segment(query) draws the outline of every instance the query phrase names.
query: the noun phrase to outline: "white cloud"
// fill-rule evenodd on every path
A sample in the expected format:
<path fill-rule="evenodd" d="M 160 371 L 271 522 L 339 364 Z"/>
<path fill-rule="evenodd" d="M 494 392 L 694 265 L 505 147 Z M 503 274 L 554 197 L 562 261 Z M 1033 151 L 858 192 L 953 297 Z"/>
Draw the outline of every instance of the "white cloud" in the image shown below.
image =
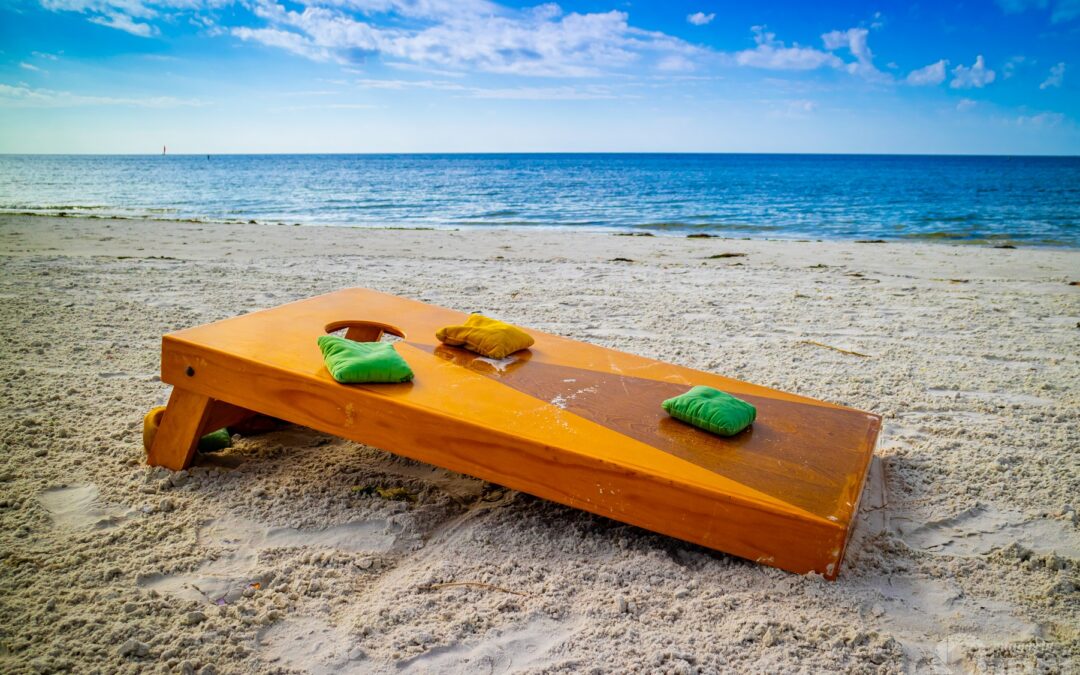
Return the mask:
<path fill-rule="evenodd" d="M 770 113 L 773 116 L 794 119 L 801 119 L 807 117 L 816 111 L 818 107 L 817 103 L 811 100 L 801 99 L 795 99 L 778 102 L 778 106 L 774 104 Z"/>
<path fill-rule="evenodd" d="M 470 90 L 470 94 L 473 98 L 486 99 L 537 100 L 593 100 L 627 98 L 616 94 L 606 87 L 522 87 L 495 89 L 476 88 Z"/>
<path fill-rule="evenodd" d="M 873 54 L 868 44 L 869 29 L 857 27 L 842 31 L 834 30 L 822 35 L 824 50 L 793 44 L 789 46 L 777 39 L 775 34 L 766 30 L 764 26 L 753 26 L 756 48 L 736 52 L 733 56 L 735 63 L 739 65 L 772 70 L 812 70 L 823 67 L 839 69 L 871 81 L 883 82 L 892 80 L 892 76 L 877 69 L 873 62 Z M 832 52 L 845 48 L 855 58 L 848 63 Z"/>
<path fill-rule="evenodd" d="M 261 28 L 233 28 L 232 33 L 241 39 L 257 41 L 317 60 L 350 61 L 367 54 L 436 68 L 536 76 L 592 76 L 635 65 L 681 56 L 683 69 L 690 58 L 704 50 L 662 33 L 640 30 L 629 25 L 627 13 L 616 11 L 589 14 L 563 13 L 556 5 L 545 5 L 522 11 L 504 10 L 488 4 L 476 5 L 477 12 L 460 15 L 441 14 L 450 5 L 443 3 L 408 3 L 411 14 L 431 19 L 430 25 L 407 27 L 395 22 L 384 28 L 334 8 L 308 5 L 302 11 L 290 10 L 272 0 L 259 0 L 254 12 L 269 25 Z M 333 3 L 370 13 L 398 8 L 401 2 L 366 0 L 328 0 Z"/>
<path fill-rule="evenodd" d="M 661 58 L 656 65 L 656 69 L 660 71 L 672 73 L 685 72 L 690 72 L 696 70 L 696 64 L 691 60 L 680 54 L 675 54 Z"/>
<path fill-rule="evenodd" d="M 387 13 L 394 13 L 407 17 L 432 19 L 468 15 L 497 14 L 501 8 L 497 5 L 486 0 L 320 0 L 317 4 L 355 10 L 368 15 Z M 548 3 L 532 8 L 532 12 L 542 15 L 559 15 L 563 12 L 556 3 Z"/>
<path fill-rule="evenodd" d="M 374 79 L 359 79 L 355 83 L 363 88 L 389 90 L 422 89 L 453 91 L 463 91 L 469 89 L 462 84 L 454 82 L 427 80 Z"/>
<path fill-rule="evenodd" d="M 687 21 L 696 26 L 703 26 L 712 22 L 715 18 L 715 13 L 705 13 L 701 11 L 694 13 L 687 16 Z"/>
<path fill-rule="evenodd" d="M 931 86 L 941 84 L 944 80 L 946 76 L 946 68 L 948 61 L 943 59 L 936 62 L 918 69 L 911 71 L 906 78 L 907 83 L 914 86 Z"/>
<path fill-rule="evenodd" d="M 1003 68 L 1003 79 L 1009 79 L 1014 76 L 1017 70 L 1021 67 L 1027 65 L 1031 65 L 1035 62 L 1022 55 L 1010 57 Z"/>
<path fill-rule="evenodd" d="M 313 104 L 278 107 L 271 109 L 276 111 L 291 112 L 314 110 L 368 110 L 377 109 L 381 106 L 363 103 L 317 103 Z"/>
<path fill-rule="evenodd" d="M 124 31 L 136 36 L 145 37 L 149 37 L 159 34 L 158 28 L 147 23 L 140 23 L 135 21 L 129 16 L 125 14 L 114 12 L 109 12 L 98 16 L 90 17 L 88 20 L 93 23 Z"/>
<path fill-rule="evenodd" d="M 160 34 L 158 27 L 150 22 L 157 20 L 172 21 L 182 15 L 190 15 L 236 3 L 239 0 L 38 0 L 44 9 L 56 12 L 71 12 L 84 14 L 90 22 L 123 31 L 141 37 L 151 37 Z"/>
<path fill-rule="evenodd" d="M 1063 82 L 1066 66 L 1065 62 L 1060 62 L 1050 69 L 1048 77 L 1040 85 L 1040 89 L 1056 88 L 1060 88 Z"/>
<path fill-rule="evenodd" d="M 334 54 L 330 50 L 316 46 L 309 38 L 297 33 L 271 28 L 252 29 L 247 27 L 232 28 L 231 33 L 242 40 L 259 42 L 268 46 L 279 48 L 310 59 L 320 61 L 328 61 L 335 60 Z"/>
<path fill-rule="evenodd" d="M 856 60 L 843 66 L 849 73 L 873 80 L 885 80 L 891 78 L 873 65 L 873 55 L 868 45 L 869 30 L 865 28 L 852 28 L 845 31 L 834 30 L 822 35 L 825 48 L 830 51 L 835 51 L 846 47 Z"/>
<path fill-rule="evenodd" d="M 80 95 L 72 92 L 33 88 L 22 85 L 14 86 L 0 83 L 0 107 L 39 108 L 54 108 L 84 106 L 124 106 L 150 108 L 169 108 L 206 105 L 205 102 L 195 99 L 181 99 L 173 97 L 116 97 Z"/>
<path fill-rule="evenodd" d="M 453 92 L 464 97 L 483 99 L 540 100 L 591 100 L 625 98 L 633 97 L 619 92 L 610 86 L 598 85 L 575 87 L 568 86 L 548 87 L 526 87 L 490 88 L 466 86 L 458 82 L 431 80 L 360 79 L 355 82 L 361 88 L 399 91 L 410 89 L 436 90 Z"/>
<path fill-rule="evenodd" d="M 972 109 L 977 105 L 977 101 L 969 98 L 963 98 L 958 102 L 956 106 L 956 110 L 960 112 L 966 112 Z"/>
<path fill-rule="evenodd" d="M 44 52 L 34 51 L 33 50 L 32 55 L 38 58 L 53 61 L 59 61 L 59 55 Z"/>
<path fill-rule="evenodd" d="M 775 33 L 767 32 L 764 26 L 753 26 L 752 30 L 755 36 L 756 48 L 736 52 L 733 57 L 738 65 L 773 70 L 812 70 L 823 66 L 840 67 L 844 65 L 841 59 L 833 54 L 810 47 L 804 47 L 794 44 L 790 47 L 776 39 Z"/>
<path fill-rule="evenodd" d="M 970 67 L 959 65 L 952 70 L 953 76 L 950 87 L 958 89 L 969 88 L 982 88 L 995 81 L 996 74 L 994 71 L 986 68 L 983 56 L 978 55 L 974 64 Z"/>
<path fill-rule="evenodd" d="M 1060 124 L 1064 121 L 1065 117 L 1062 113 L 1052 112 L 1044 112 L 1032 115 L 1022 115 L 1016 118 L 1016 124 L 1022 126 L 1033 126 L 1037 127 L 1056 126 Z"/>
<path fill-rule="evenodd" d="M 43 72 L 42 69 L 32 64 L 25 62 L 20 62 L 19 67 L 26 70 L 34 72 Z"/>

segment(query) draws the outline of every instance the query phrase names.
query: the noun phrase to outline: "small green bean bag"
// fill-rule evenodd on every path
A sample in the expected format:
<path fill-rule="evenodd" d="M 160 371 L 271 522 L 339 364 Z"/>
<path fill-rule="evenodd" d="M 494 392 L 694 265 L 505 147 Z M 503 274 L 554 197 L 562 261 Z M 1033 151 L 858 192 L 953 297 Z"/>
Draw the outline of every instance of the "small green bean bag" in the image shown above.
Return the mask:
<path fill-rule="evenodd" d="M 723 436 L 733 436 L 748 427 L 756 418 L 756 409 L 753 405 L 719 390 L 705 386 L 695 386 L 682 395 L 663 401 L 662 406 L 672 417 L 707 431 Z"/>
<path fill-rule="evenodd" d="M 150 451 L 166 410 L 166 406 L 158 406 L 153 408 L 144 416 L 143 437 L 144 450 L 148 453 Z M 232 443 L 229 429 L 223 428 L 210 433 L 206 434 L 199 439 L 197 447 L 200 452 L 215 452 L 230 447 Z"/>
<path fill-rule="evenodd" d="M 358 342 L 337 336 L 323 335 L 318 338 L 318 344 L 323 356 L 325 365 L 335 380 L 341 383 L 399 383 L 413 380 L 413 372 L 405 360 L 397 353 L 392 344 L 383 342 Z"/>

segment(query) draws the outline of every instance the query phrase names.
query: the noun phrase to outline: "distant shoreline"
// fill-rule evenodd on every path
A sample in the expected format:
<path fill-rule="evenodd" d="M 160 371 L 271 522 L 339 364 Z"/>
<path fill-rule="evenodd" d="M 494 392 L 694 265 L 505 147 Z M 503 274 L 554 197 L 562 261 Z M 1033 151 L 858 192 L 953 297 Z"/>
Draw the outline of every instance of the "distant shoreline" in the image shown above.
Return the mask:
<path fill-rule="evenodd" d="M 492 151 L 466 152 L 462 151 L 434 152 L 365 151 L 361 152 L 313 152 L 291 153 L 237 152 L 183 152 L 162 154 L 156 152 L 134 153 L 0 153 L 0 157 L 157 157 L 171 158 L 234 157 L 458 157 L 481 156 L 501 157 L 602 156 L 627 156 L 658 157 L 673 156 L 706 157 L 710 156 L 731 157 L 747 156 L 780 157 L 924 158 L 1053 159 L 1080 159 L 1080 155 L 1040 154 L 904 153 L 791 152 L 683 151 L 544 151 L 502 152 Z"/>
<path fill-rule="evenodd" d="M 713 239 L 732 241 L 804 242 L 826 242 L 870 244 L 940 244 L 959 247 L 983 247 L 1003 249 L 1022 248 L 1076 250 L 1080 245 L 1063 242 L 1033 242 L 1007 238 L 966 238 L 955 233 L 939 232 L 892 237 L 857 238 L 851 237 L 819 237 L 815 238 L 772 236 L 731 236 L 709 231 L 705 228 L 696 229 L 692 226 L 682 229 L 651 228 L 647 226 L 630 227 L 557 225 L 468 225 L 454 224 L 422 226 L 308 223 L 290 223 L 278 221 L 196 219 L 192 218 L 157 218 L 149 216 L 131 216 L 61 213 L 40 213 L 25 211 L 0 211 L 0 219 L 23 218 L 40 218 L 103 221 L 120 221 L 165 224 L 185 224 L 227 226 L 252 226 L 303 227 L 380 231 L 439 231 L 452 232 L 475 231 L 555 231 L 633 237 L 656 237 Z"/>

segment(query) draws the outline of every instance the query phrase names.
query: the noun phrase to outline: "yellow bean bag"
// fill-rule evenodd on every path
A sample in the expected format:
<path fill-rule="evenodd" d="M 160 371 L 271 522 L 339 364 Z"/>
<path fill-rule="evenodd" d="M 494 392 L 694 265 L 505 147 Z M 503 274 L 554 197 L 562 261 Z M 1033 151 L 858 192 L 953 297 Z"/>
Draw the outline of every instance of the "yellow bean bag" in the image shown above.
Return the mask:
<path fill-rule="evenodd" d="M 161 422 L 162 417 L 166 409 L 165 405 L 153 408 L 144 416 L 143 435 L 144 451 L 149 452 Z M 198 444 L 198 449 L 203 452 L 211 452 L 223 449 L 231 446 L 231 438 L 227 429 L 223 428 L 201 437 Z"/>
<path fill-rule="evenodd" d="M 477 314 L 471 314 L 463 325 L 445 326 L 436 332 L 437 340 L 452 346 L 462 346 L 469 350 L 490 358 L 501 359 L 517 351 L 528 348 L 534 344 L 534 339 L 522 330 L 512 325 Z"/>

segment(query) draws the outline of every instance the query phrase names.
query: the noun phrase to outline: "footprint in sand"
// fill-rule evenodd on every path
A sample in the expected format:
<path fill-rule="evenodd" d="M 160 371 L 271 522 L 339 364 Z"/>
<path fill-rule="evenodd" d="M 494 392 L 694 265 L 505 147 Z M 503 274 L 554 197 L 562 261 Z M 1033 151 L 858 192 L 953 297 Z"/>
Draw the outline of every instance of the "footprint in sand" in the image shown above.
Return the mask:
<path fill-rule="evenodd" d="M 114 527 L 131 514 L 131 510 L 105 503 L 100 501 L 98 488 L 93 484 L 48 488 L 38 493 L 38 501 L 49 514 L 53 522 L 58 526 L 71 529 L 104 529 Z"/>
<path fill-rule="evenodd" d="M 321 619 L 310 617 L 299 617 L 279 622 L 261 630 L 256 639 L 256 649 L 263 661 L 278 664 L 313 675 L 356 675 L 372 671 L 371 664 L 364 661 L 365 653 L 355 646 L 351 637 L 344 631 Z"/>
<path fill-rule="evenodd" d="M 1080 557 L 1080 538 L 1070 526 L 1060 521 L 1042 518 L 1030 519 L 1016 511 L 999 511 L 990 507 L 980 505 L 948 517 L 921 523 L 911 517 L 893 513 L 890 518 L 896 532 L 910 547 L 934 553 L 965 556 L 983 555 L 1015 543 L 1040 554 L 1056 553 L 1074 559 Z"/>
<path fill-rule="evenodd" d="M 255 647 L 262 660 L 314 675 L 356 675 L 375 672 L 426 673 L 510 673 L 528 669 L 541 669 L 554 664 L 558 647 L 580 628 L 581 622 L 560 623 L 546 618 L 538 618 L 513 627 L 491 630 L 485 639 L 476 642 L 437 646 L 420 655 L 396 663 L 372 662 L 348 632 L 320 618 L 302 616 L 284 620 L 261 630 L 257 637 Z"/>
<path fill-rule="evenodd" d="M 1047 406 L 1054 405 L 1054 401 L 1048 399 L 1026 394 L 1002 392 L 966 391 L 952 389 L 938 388 L 930 388 L 926 390 L 929 395 L 937 397 L 944 397 L 958 399 L 971 399 L 995 403 L 1001 406 L 1013 404 L 1036 406 Z"/>
<path fill-rule="evenodd" d="M 580 627 L 580 622 L 565 624 L 544 618 L 538 618 L 521 625 L 503 630 L 494 630 L 488 638 L 479 642 L 436 647 L 423 654 L 398 664 L 399 671 L 409 673 L 511 673 L 529 669 L 541 670 L 554 664 L 554 651 Z"/>
<path fill-rule="evenodd" d="M 908 659 L 917 669 L 931 665 L 953 667 L 962 661 L 967 650 L 972 647 L 1003 646 L 1040 637 L 1042 633 L 1040 626 L 1020 617 L 1019 609 L 1005 602 L 984 598 L 967 597 L 959 587 L 944 581 L 926 578 L 891 576 L 874 582 L 869 589 L 858 589 L 869 594 L 866 604 L 868 611 L 889 628 L 901 643 Z"/>
<path fill-rule="evenodd" d="M 306 529 L 268 526 L 253 522 L 235 519 L 209 521 L 198 530 L 198 541 L 202 545 L 216 550 L 215 557 L 190 573 L 149 575 L 139 579 L 138 584 L 142 587 L 164 592 L 189 600 L 213 602 L 219 604 L 230 604 L 239 600 L 247 586 L 257 581 L 265 584 L 266 579 L 256 578 L 259 551 L 271 548 L 333 549 L 350 552 L 386 553 L 399 545 L 409 546 L 412 538 L 384 520 L 360 521 L 323 528 Z"/>

